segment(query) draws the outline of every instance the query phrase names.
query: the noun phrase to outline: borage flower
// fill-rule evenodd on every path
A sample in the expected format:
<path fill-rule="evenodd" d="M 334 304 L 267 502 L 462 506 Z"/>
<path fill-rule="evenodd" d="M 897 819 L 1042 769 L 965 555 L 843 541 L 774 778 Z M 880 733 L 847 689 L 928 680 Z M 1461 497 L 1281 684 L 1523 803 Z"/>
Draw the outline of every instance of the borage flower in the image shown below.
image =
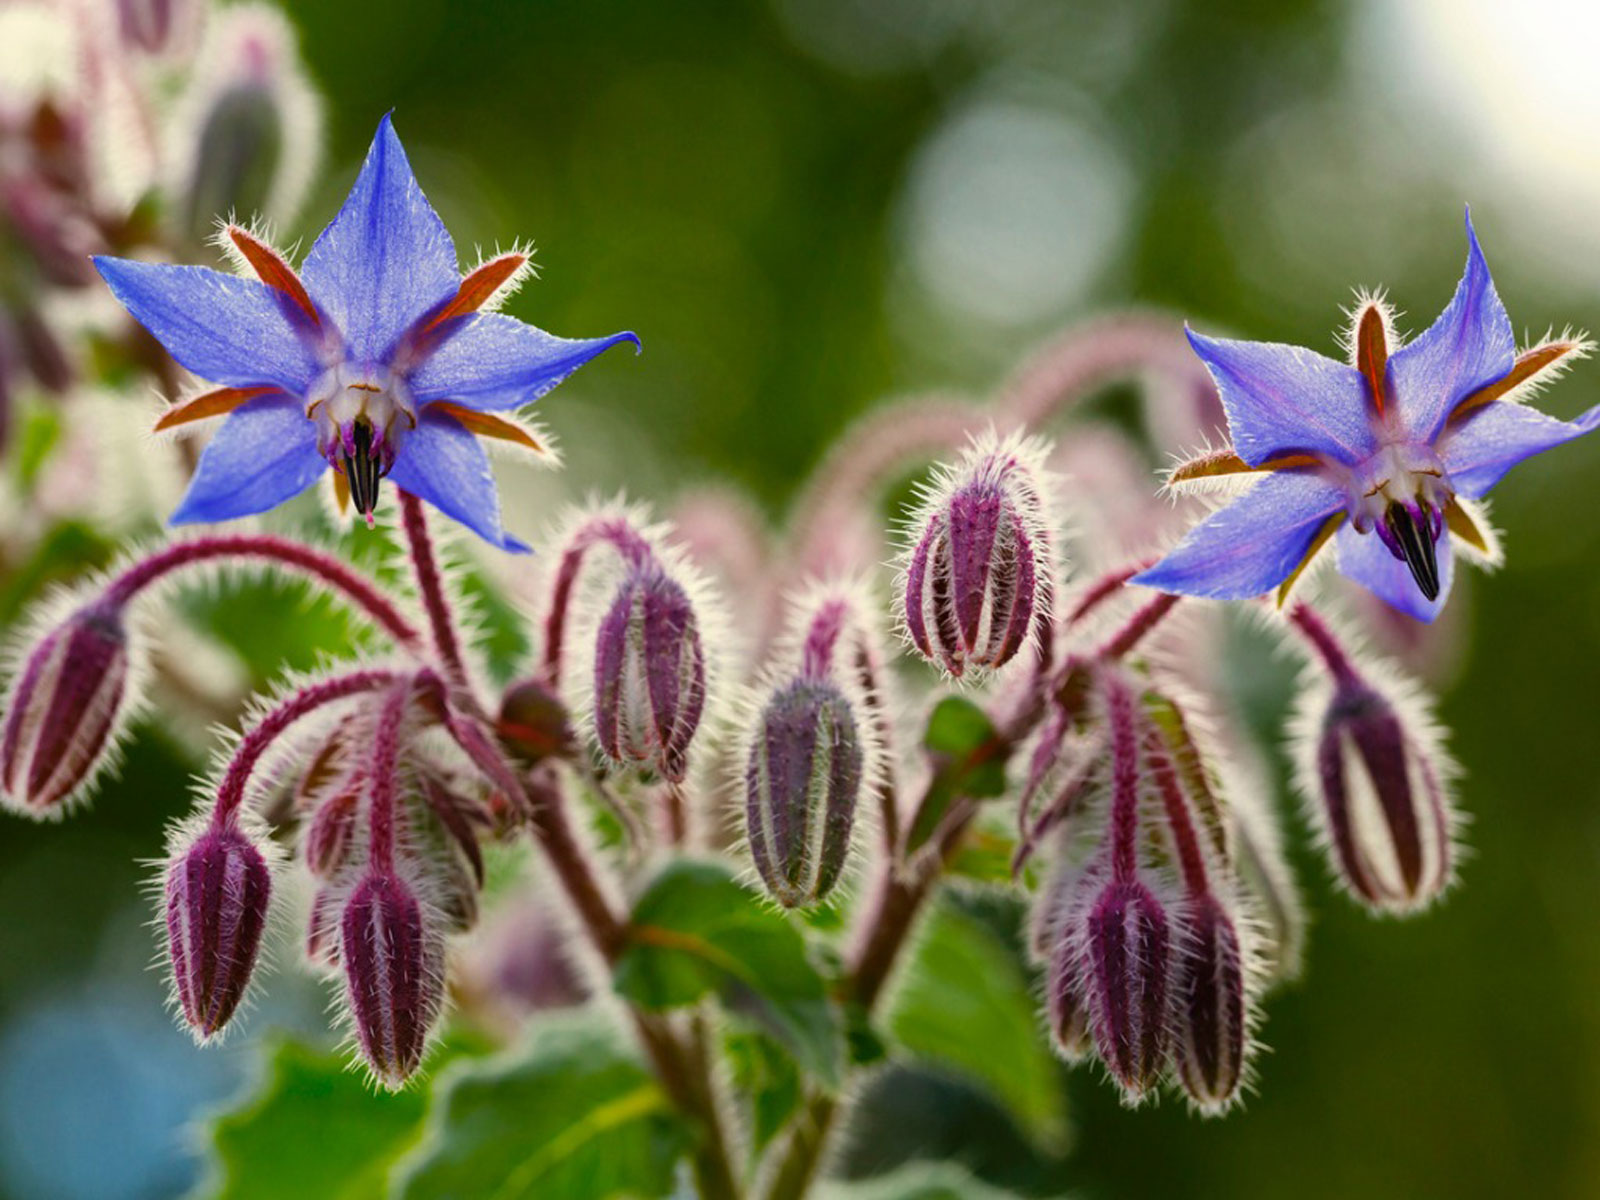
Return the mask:
<path fill-rule="evenodd" d="M 1168 479 L 1172 486 L 1254 471 L 1266 477 L 1200 524 L 1167 556 L 1132 581 L 1175 593 L 1236 600 L 1278 589 L 1279 602 L 1330 538 L 1336 543 L 1340 571 L 1397 609 L 1430 622 L 1448 599 L 1455 551 L 1496 562 L 1497 541 L 1476 503 L 1515 464 L 1600 426 L 1600 406 L 1567 423 L 1518 402 L 1592 348 L 1587 340 L 1567 337 L 1545 341 L 1519 354 L 1505 309 L 1497 294 L 1468 217 L 1469 252 L 1465 273 L 1450 304 L 1428 330 L 1396 349 L 1390 312 L 1380 298 L 1363 299 L 1353 314 L 1350 366 L 1295 346 L 1216 339 L 1189 332 L 1189 340 L 1217 382 L 1233 445 L 1176 466 Z"/>
<path fill-rule="evenodd" d="M 502 253 L 461 277 L 451 237 L 423 194 L 386 115 L 345 205 L 313 245 L 298 276 L 281 255 L 243 227 L 227 226 L 226 239 L 258 279 L 239 278 L 203 267 L 160 265 L 99 256 L 94 263 L 115 295 L 185 368 L 221 387 L 169 409 L 156 429 L 229 413 L 204 453 L 172 523 L 217 521 L 266 511 L 302 491 L 330 467 L 341 508 L 351 499 L 370 525 L 383 477 L 506 549 L 527 549 L 502 529 L 498 496 L 486 454 L 474 435 L 500 438 L 539 452 L 539 442 L 507 414 L 540 398 L 580 366 L 633 333 L 579 340 L 562 339 L 485 308 L 509 291 L 528 265 L 525 253 Z"/>

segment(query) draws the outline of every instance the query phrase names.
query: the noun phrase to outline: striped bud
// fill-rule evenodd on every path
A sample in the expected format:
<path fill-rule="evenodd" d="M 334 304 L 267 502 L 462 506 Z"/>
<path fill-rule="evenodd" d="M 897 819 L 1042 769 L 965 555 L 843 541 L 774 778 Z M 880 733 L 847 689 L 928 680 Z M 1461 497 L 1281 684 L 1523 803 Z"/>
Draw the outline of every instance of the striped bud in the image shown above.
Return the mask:
<path fill-rule="evenodd" d="M 303 835 L 302 850 L 307 867 L 315 877 L 325 880 L 331 878 L 349 861 L 354 848 L 360 798 L 359 781 L 353 778 L 345 787 L 324 801 L 316 810 Z"/>
<path fill-rule="evenodd" d="M 1185 934 L 1178 949 L 1173 988 L 1174 1054 L 1179 1082 L 1196 1106 L 1206 1113 L 1221 1113 L 1237 1098 L 1243 1078 L 1248 1043 L 1246 978 L 1238 928 L 1216 897 L 1204 893 L 1187 902 L 1180 919 Z"/>
<path fill-rule="evenodd" d="M 339 960 L 338 949 L 340 916 L 338 891 L 332 885 L 323 885 L 314 892 L 311 902 L 306 931 L 305 951 L 308 962 L 318 967 L 336 967 Z"/>
<path fill-rule="evenodd" d="M 1158 1083 L 1166 1064 L 1169 1040 L 1168 1003 L 1172 956 L 1170 924 L 1164 909 L 1150 889 L 1137 880 L 1107 883 L 1087 915 L 1085 953 L 1086 989 L 1098 1053 L 1120 1085 L 1128 1103 L 1137 1103 Z"/>
<path fill-rule="evenodd" d="M 237 1009 L 255 965 L 270 898 L 270 875 L 261 851 L 237 827 L 208 828 L 168 867 L 164 889 L 164 912 L 170 964 L 182 1017 L 199 1040 L 206 1040 L 220 1032 Z"/>
<path fill-rule="evenodd" d="M 378 1081 L 392 1090 L 399 1088 L 420 1065 L 432 1025 L 439 1016 L 443 1003 L 442 943 L 412 889 L 395 874 L 374 872 L 365 876 L 350 895 L 340 920 L 340 958 L 345 974 L 348 1001 L 362 1054 Z"/>
<path fill-rule="evenodd" d="M 1352 675 L 1338 683 L 1321 721 L 1310 775 L 1325 836 L 1336 869 L 1351 893 L 1379 911 L 1402 913 L 1425 907 L 1445 889 L 1452 875 L 1452 811 L 1442 776 L 1449 769 L 1428 736 L 1415 733 L 1395 705 L 1367 681 Z"/>
<path fill-rule="evenodd" d="M 1046 972 L 1046 1010 L 1050 1033 L 1057 1051 L 1069 1063 L 1081 1062 L 1094 1049 L 1081 945 L 1069 936 L 1075 910 L 1087 881 L 1082 869 L 1072 864 L 1062 864 L 1036 898 L 1030 914 L 1028 944 L 1030 955 Z"/>
<path fill-rule="evenodd" d="M 991 439 L 974 445 L 960 466 L 943 474 L 914 520 L 915 536 L 905 563 L 902 600 L 907 634 L 918 652 L 956 678 L 1000 668 L 1015 656 L 1051 603 L 1053 570 L 1041 486 L 1032 463 L 1039 455 L 1033 444 L 1012 439 L 996 445 Z"/>
<path fill-rule="evenodd" d="M 595 657 L 594 715 L 597 738 L 604 753 L 618 763 L 649 769 L 676 783 L 686 778 L 688 748 L 699 726 L 706 700 L 706 666 L 696 614 L 688 592 L 652 558 L 632 568 L 623 580 L 599 626 Z"/>
<path fill-rule="evenodd" d="M 107 760 L 127 701 L 130 660 L 129 640 L 120 609 L 92 604 L 78 610 L 44 637 L 26 658 L 6 700 L 4 726 L 0 738 L 0 792 L 8 806 L 36 818 L 58 817 L 69 802 L 83 795 Z"/>
<path fill-rule="evenodd" d="M 828 680 L 802 677 L 775 690 L 761 711 L 751 741 L 745 775 L 747 835 L 757 870 L 772 895 L 786 907 L 814 904 L 827 896 L 839 879 L 848 854 L 855 811 L 863 783 L 864 755 L 860 731 L 850 700 Z"/>

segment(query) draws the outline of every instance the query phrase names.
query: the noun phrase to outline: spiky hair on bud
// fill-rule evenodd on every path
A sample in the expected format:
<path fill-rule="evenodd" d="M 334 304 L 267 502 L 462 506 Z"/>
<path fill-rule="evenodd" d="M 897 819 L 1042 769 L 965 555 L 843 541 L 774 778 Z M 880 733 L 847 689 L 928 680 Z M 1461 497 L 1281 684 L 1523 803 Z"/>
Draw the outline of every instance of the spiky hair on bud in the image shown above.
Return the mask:
<path fill-rule="evenodd" d="M 953 679 L 977 681 L 1008 664 L 1024 646 L 1035 645 L 1047 629 L 1060 583 L 1060 526 L 1055 503 L 1055 480 L 1045 467 L 1050 447 L 1043 439 L 1016 433 L 1002 436 L 992 428 L 971 437 L 957 462 L 936 464 L 930 478 L 917 486 L 917 501 L 902 523 L 895 606 L 899 627 L 907 644 Z"/>
<path fill-rule="evenodd" d="M 602 674 L 613 683 L 612 708 L 630 697 L 638 701 L 646 692 L 622 687 L 643 665 L 634 643 L 638 616 L 618 609 L 632 594 L 634 610 L 650 599 L 654 615 L 667 619 L 664 604 L 689 621 L 683 635 L 699 647 L 698 679 L 680 680 L 691 690 L 678 693 L 688 701 L 698 692 L 698 715 L 663 748 L 664 759 L 656 765 L 689 772 L 700 755 L 684 756 L 691 742 L 699 744 L 725 724 L 729 699 L 723 684 L 730 665 L 740 657 L 728 616 L 707 576 L 672 539 L 670 526 L 653 521 L 649 507 L 618 498 L 593 500 L 566 513 L 551 541 L 556 548 L 546 559 L 545 611 L 540 615 L 546 673 L 579 718 L 584 737 L 612 758 L 636 732 L 650 740 L 634 713 L 609 710 L 602 715 L 597 683 Z M 651 765 L 624 752 L 619 763 Z"/>
<path fill-rule="evenodd" d="M 787 619 L 760 674 L 739 691 L 733 705 L 734 736 L 728 760 L 728 792 L 740 811 L 730 824 L 741 832 L 735 856 L 748 867 L 749 882 L 785 908 L 824 906 L 852 889 L 839 886 L 853 876 L 861 858 L 854 848 L 876 837 L 879 813 L 873 802 L 890 777 L 889 746 L 893 708 L 884 671 L 883 634 L 865 581 L 853 578 L 811 582 L 789 597 Z"/>
<path fill-rule="evenodd" d="M 1370 655 L 1357 638 L 1341 635 L 1339 641 L 1349 669 L 1347 678 L 1332 678 L 1322 662 L 1310 660 L 1301 678 L 1288 732 L 1295 766 L 1294 780 L 1308 818 L 1338 884 L 1356 901 L 1377 915 L 1407 916 L 1427 908 L 1451 890 L 1463 848 L 1460 837 L 1466 821 L 1452 795 L 1460 769 L 1446 749 L 1446 735 L 1423 688 L 1387 661 Z"/>
<path fill-rule="evenodd" d="M 119 768 L 129 727 L 145 706 L 151 669 L 138 611 L 103 602 L 104 576 L 94 576 L 71 587 L 57 589 L 35 605 L 8 640 L 3 654 L 6 685 L 0 700 L 0 806 L 37 820 L 58 820 L 83 805 L 103 780 Z"/>

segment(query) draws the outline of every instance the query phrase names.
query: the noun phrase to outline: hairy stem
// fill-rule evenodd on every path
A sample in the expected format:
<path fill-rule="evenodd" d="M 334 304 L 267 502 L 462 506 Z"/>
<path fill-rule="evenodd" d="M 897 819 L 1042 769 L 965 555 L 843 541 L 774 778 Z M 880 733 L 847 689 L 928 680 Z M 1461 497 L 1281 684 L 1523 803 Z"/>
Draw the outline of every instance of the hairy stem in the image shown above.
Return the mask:
<path fill-rule="evenodd" d="M 1128 622 L 1107 641 L 1098 652 L 1098 657 L 1108 662 L 1125 658 L 1171 611 L 1179 601 L 1179 595 L 1162 594 L 1135 612 Z"/>
<path fill-rule="evenodd" d="M 369 860 L 373 867 L 382 872 L 392 872 L 394 868 L 396 805 L 396 779 L 402 728 L 411 691 L 411 680 L 402 680 L 393 685 L 384 699 L 373 733 L 369 769 L 371 785 L 369 812 Z"/>
<path fill-rule="evenodd" d="M 1314 609 L 1304 602 L 1296 602 L 1286 614 L 1291 625 L 1323 661 L 1330 675 L 1339 683 L 1349 683 L 1358 679 L 1358 673 L 1348 653 L 1338 640 L 1326 622 Z"/>
<path fill-rule="evenodd" d="M 265 535 L 230 535 L 180 540 L 135 563 L 111 580 L 104 595 L 107 602 L 120 606 L 148 586 L 172 572 L 217 561 L 250 559 L 276 563 L 340 595 L 369 617 L 399 645 L 416 654 L 424 649 L 421 635 L 374 582 L 331 555 L 291 540 Z"/>
<path fill-rule="evenodd" d="M 422 501 L 402 489 L 399 493 L 403 526 L 407 540 L 412 569 L 429 623 L 435 649 L 451 681 L 459 685 L 467 682 L 466 670 L 443 581 L 433 549 Z"/>

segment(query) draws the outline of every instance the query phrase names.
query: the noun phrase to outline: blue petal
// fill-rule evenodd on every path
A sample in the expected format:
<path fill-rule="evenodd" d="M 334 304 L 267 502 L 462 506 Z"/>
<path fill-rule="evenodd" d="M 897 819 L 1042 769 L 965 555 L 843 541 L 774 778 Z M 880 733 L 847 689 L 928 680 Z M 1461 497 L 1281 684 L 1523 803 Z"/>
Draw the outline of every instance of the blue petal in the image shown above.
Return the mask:
<path fill-rule="evenodd" d="M 419 402 L 447 399 L 483 411 L 514 409 L 538 400 L 578 368 L 611 347 L 623 342 L 640 343 L 631 331 L 593 339 L 564 339 L 502 314 L 486 313 L 477 315 L 416 368 L 408 379 Z"/>
<path fill-rule="evenodd" d="M 1432 326 L 1389 358 L 1388 380 L 1406 430 L 1413 441 L 1433 442 L 1456 405 L 1473 392 L 1505 376 L 1515 363 L 1515 337 L 1505 309 L 1497 294 L 1468 215 L 1469 252 L 1465 271 L 1451 302 Z"/>
<path fill-rule="evenodd" d="M 266 511 L 306 489 L 329 468 L 317 450 L 316 425 L 305 417 L 300 401 L 278 394 L 253 399 L 231 413 L 205 449 L 184 498 L 170 519 L 173 524 L 219 521 Z"/>
<path fill-rule="evenodd" d="M 1189 341 L 1214 378 L 1225 410 L 1235 452 L 1252 467 L 1280 454 L 1310 451 L 1350 465 L 1372 455 L 1376 446 L 1362 377 L 1354 368 L 1301 347 L 1273 343 L 1212 339 L 1188 330 Z"/>
<path fill-rule="evenodd" d="M 274 386 L 301 395 L 321 369 L 311 351 L 284 312 L 279 293 L 263 284 L 202 267 L 153 264 L 99 255 L 93 263 L 117 299 L 143 324 L 184 368 L 207 380 L 233 387 Z"/>
<path fill-rule="evenodd" d="M 1284 581 L 1304 559 L 1326 519 L 1346 506 L 1345 493 L 1314 475 L 1284 470 L 1267 476 L 1246 493 L 1199 524 L 1160 562 L 1132 578 L 1132 582 L 1175 593 L 1224 599 L 1240 599 L 1263 594 Z"/>
<path fill-rule="evenodd" d="M 1482 496 L 1497 484 L 1511 467 L 1534 455 L 1593 431 L 1600 423 L 1600 405 L 1568 423 L 1516 402 L 1496 401 L 1467 419 L 1462 425 L 1447 432 L 1440 446 L 1440 458 L 1457 493 L 1474 499 Z"/>
<path fill-rule="evenodd" d="M 1438 596 L 1431 602 L 1420 592 L 1407 564 L 1394 556 L 1375 532 L 1359 534 L 1351 524 L 1340 528 L 1335 539 L 1341 573 L 1370 591 L 1392 607 L 1420 621 L 1432 623 L 1449 598 L 1453 579 L 1453 558 L 1451 537 L 1448 531 L 1442 532 L 1436 546 L 1440 588 Z"/>
<path fill-rule="evenodd" d="M 432 409 L 423 409 L 417 428 L 408 433 L 388 478 L 397 486 L 427 502 L 498 547 L 521 552 L 528 549 L 525 544 L 503 533 L 498 494 L 487 455 L 475 437 L 453 417 Z"/>
<path fill-rule="evenodd" d="M 460 281 L 455 251 L 450 235 L 420 189 L 387 115 L 382 120 L 358 178 L 338 215 L 316 240 L 302 267 L 302 278 L 311 295 L 327 310 L 344 334 L 352 360 L 380 362 L 401 333 L 428 309 L 456 292 Z"/>

